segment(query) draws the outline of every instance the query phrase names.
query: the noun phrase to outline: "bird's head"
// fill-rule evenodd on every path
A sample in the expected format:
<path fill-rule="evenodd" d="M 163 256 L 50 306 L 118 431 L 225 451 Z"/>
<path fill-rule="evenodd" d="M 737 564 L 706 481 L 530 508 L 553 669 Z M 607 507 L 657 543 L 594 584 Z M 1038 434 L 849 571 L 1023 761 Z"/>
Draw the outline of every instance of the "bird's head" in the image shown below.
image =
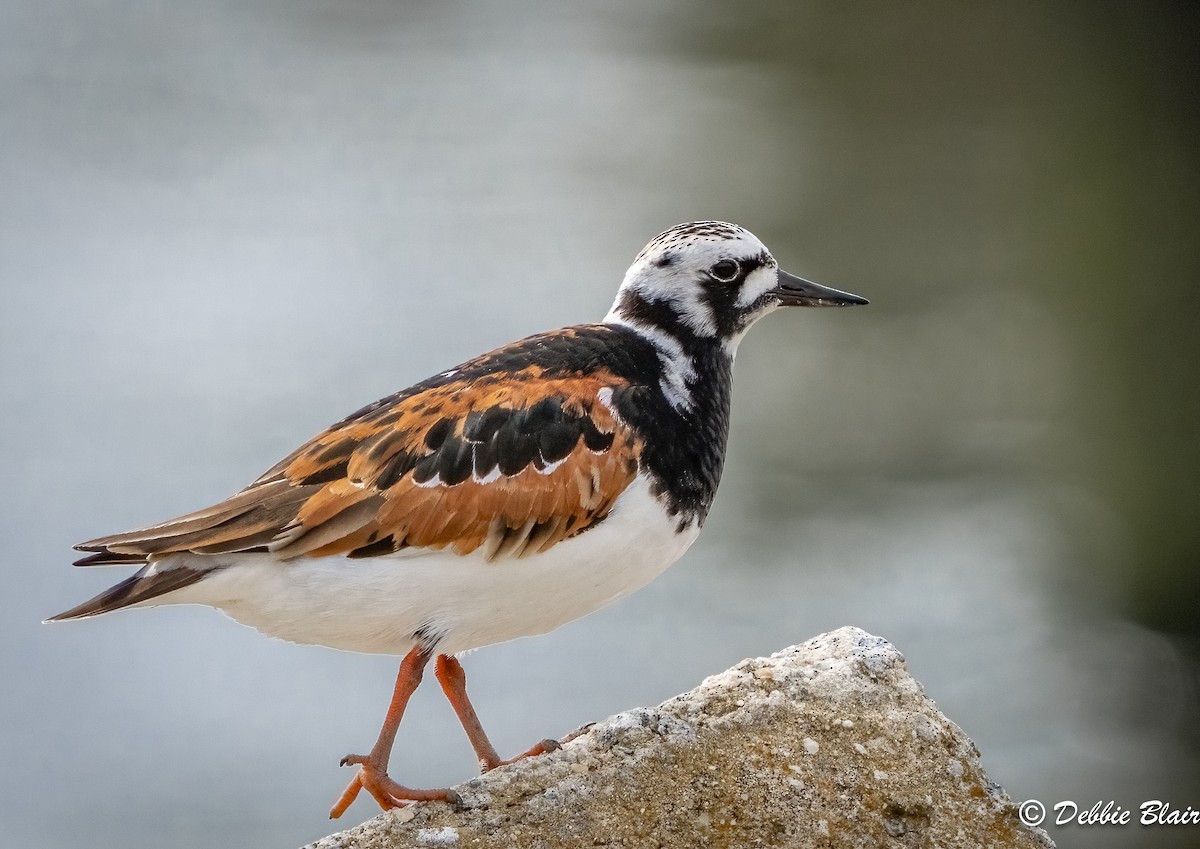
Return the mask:
<path fill-rule="evenodd" d="M 688 342 L 716 341 L 732 354 L 743 335 L 757 319 L 784 306 L 841 306 L 868 303 L 864 298 L 807 281 L 783 271 L 762 241 L 738 225 L 710 220 L 677 225 L 654 238 L 637 256 L 625 276 L 606 322 L 625 324 L 651 334 L 665 333 L 688 348 Z"/>

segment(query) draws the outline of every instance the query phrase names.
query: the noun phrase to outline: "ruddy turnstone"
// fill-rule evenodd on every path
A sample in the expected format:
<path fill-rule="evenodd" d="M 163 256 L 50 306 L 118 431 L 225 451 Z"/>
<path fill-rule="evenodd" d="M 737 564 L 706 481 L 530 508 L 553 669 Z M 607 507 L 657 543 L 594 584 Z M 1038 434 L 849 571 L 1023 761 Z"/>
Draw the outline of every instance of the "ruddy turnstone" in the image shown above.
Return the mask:
<path fill-rule="evenodd" d="M 197 512 L 132 532 L 103 537 L 75 546 L 89 554 L 76 565 L 140 564 L 136 574 L 52 620 L 78 619 L 130 606 L 205 603 L 273 637 L 353 651 L 403 655 L 391 704 L 370 754 L 343 758 L 360 768 L 330 813 L 337 818 L 365 787 L 384 809 L 415 800 L 450 800 L 450 789 L 416 790 L 393 781 L 386 772 L 397 726 L 429 660 L 485 771 L 503 763 L 474 713 L 456 652 L 546 632 L 642 588 L 682 555 L 697 537 L 719 484 L 727 440 L 734 352 L 754 321 L 781 307 L 865 305 L 865 299 L 786 274 L 756 236 L 734 224 L 705 221 L 676 226 L 654 238 L 636 257 L 602 323 L 573 326 L 529 337 L 464 363 L 361 409 L 308 441 L 230 499 Z M 519 758 L 556 747 L 543 740 Z"/>

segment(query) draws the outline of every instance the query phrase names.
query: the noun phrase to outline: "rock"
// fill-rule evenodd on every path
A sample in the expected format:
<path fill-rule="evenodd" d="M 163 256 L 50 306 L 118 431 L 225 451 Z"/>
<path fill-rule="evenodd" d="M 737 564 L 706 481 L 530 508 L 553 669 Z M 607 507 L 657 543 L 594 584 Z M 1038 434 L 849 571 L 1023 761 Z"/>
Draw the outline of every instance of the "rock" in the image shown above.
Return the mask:
<path fill-rule="evenodd" d="M 987 779 L 973 742 L 927 698 L 893 645 L 856 628 L 845 627 L 763 658 L 747 660 L 657 707 L 630 710 L 576 732 L 559 751 L 501 768 L 457 787 L 461 804 L 428 803 L 397 809 L 311 845 L 310 849 L 397 849 L 401 847 L 577 847 L 603 845 L 674 847 L 1053 847 L 1045 832 L 1023 826 L 1007 793 Z"/>

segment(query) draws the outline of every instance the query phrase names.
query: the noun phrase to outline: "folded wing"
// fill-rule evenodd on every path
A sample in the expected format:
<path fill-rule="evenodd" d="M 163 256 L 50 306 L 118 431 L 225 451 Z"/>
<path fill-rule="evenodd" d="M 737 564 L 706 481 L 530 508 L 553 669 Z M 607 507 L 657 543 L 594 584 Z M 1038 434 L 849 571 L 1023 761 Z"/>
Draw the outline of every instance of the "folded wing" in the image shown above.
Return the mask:
<path fill-rule="evenodd" d="M 204 510 L 137 531 L 100 538 L 76 547 L 91 554 L 80 565 L 148 561 L 176 551 L 207 555 L 268 550 L 281 559 L 342 555 L 353 558 L 384 555 L 407 549 L 448 549 L 463 555 L 479 551 L 488 559 L 526 555 L 544 550 L 601 522 L 637 473 L 641 447 L 636 435 L 615 418 L 603 399 L 618 380 L 606 372 L 549 377 L 534 365 L 516 372 L 455 381 L 448 375 L 376 403 L 321 433 L 233 497 Z"/>

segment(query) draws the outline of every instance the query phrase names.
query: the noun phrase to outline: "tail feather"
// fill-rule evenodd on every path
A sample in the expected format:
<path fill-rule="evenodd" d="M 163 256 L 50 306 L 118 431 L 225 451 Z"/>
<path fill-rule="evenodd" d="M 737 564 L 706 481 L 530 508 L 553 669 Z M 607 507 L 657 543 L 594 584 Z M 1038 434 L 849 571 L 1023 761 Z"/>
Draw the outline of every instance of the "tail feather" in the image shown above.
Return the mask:
<path fill-rule="evenodd" d="M 137 573 L 78 606 L 49 618 L 46 622 L 53 622 L 90 617 L 140 603 L 193 584 L 212 572 L 211 568 L 196 569 L 185 566 L 173 566 L 162 571 L 151 571 L 151 565 L 147 564 Z"/>
<path fill-rule="evenodd" d="M 96 566 L 145 564 L 147 556 L 136 554 L 120 554 L 109 552 L 100 552 L 75 560 L 73 566 Z"/>

